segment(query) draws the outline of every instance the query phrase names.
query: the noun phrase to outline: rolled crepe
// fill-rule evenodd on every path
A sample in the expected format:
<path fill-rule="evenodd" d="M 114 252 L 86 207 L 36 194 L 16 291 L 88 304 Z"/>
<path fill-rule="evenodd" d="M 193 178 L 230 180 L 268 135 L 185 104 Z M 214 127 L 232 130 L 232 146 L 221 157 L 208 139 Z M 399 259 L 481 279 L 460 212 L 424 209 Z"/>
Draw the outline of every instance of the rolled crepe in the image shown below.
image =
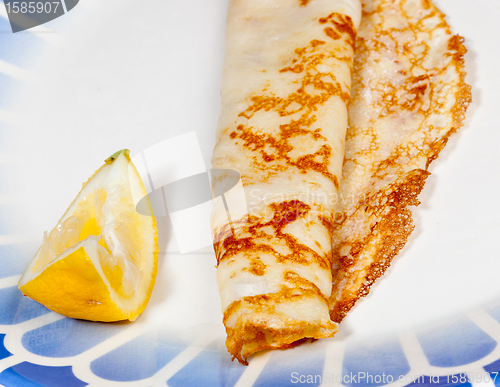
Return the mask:
<path fill-rule="evenodd" d="M 471 100 L 470 88 L 464 81 L 465 75 L 463 59 L 466 50 L 460 37 L 451 33 L 443 14 L 428 0 L 362 0 L 363 16 L 356 42 L 356 49 L 343 176 L 340 191 L 340 205 L 333 240 L 333 286 L 330 304 L 332 321 L 340 322 L 359 298 L 367 295 L 372 284 L 386 271 L 392 260 L 405 244 L 414 227 L 410 206 L 420 204 L 417 198 L 429 174 L 427 169 L 446 144 L 449 138 L 462 124 L 466 109 Z"/>
<path fill-rule="evenodd" d="M 231 203 L 230 216 L 226 218 L 223 205 L 216 206 L 212 215 L 212 226 L 217 263 L 217 276 L 227 337 L 226 345 L 232 356 L 246 365 L 248 355 L 265 348 L 287 348 L 302 339 L 332 337 L 338 326 L 329 319 L 328 301 L 332 291 L 331 256 L 331 240 L 343 159 L 355 35 L 360 19 L 360 0 L 231 0 L 229 6 L 221 108 L 212 163 L 216 170 L 232 169 L 240 173 L 246 200 Z M 224 184 L 224 179 L 220 177 L 216 184 Z"/>

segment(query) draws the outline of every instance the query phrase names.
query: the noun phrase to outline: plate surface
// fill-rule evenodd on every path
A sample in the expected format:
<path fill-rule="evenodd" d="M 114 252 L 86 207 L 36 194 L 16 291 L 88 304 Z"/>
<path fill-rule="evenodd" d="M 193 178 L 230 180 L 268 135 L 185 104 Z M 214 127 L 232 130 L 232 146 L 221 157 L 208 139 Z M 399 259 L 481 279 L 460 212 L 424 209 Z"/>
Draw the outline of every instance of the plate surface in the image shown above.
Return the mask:
<path fill-rule="evenodd" d="M 413 211 L 416 229 L 389 271 L 345 319 L 336 338 L 312 342 L 287 351 L 267 351 L 252 357 L 249 368 L 231 362 L 224 345 L 225 336 L 215 276 L 215 258 L 210 246 L 183 254 L 171 218 L 155 203 L 160 231 L 160 256 L 158 276 L 152 298 L 144 314 L 134 323 L 100 324 L 64 318 L 23 297 L 16 287 L 18 278 L 41 243 L 44 230 L 51 230 L 88 177 L 115 151 L 127 147 L 136 156 L 182 135 L 192 136 L 192 155 L 199 162 L 187 176 L 210 166 L 220 99 L 219 94 L 224 48 L 226 0 L 186 0 L 182 1 L 82 0 L 71 12 L 42 26 L 13 35 L 0 3 L 0 382 L 6 386 L 249 386 L 324 385 L 367 386 L 420 384 L 429 386 L 500 385 L 500 294 L 500 248 L 497 242 L 500 232 L 500 209 L 497 198 L 500 187 L 500 113 L 500 79 L 497 68 L 500 56 L 496 41 L 500 32 L 500 3 L 496 0 L 434 0 L 447 17 L 453 31 L 465 37 L 468 82 L 473 88 L 473 99 L 464 128 L 454 135 L 438 160 L 431 165 L 431 175 L 421 196 L 422 205 Z M 195 228 L 199 218 L 188 219 Z"/>

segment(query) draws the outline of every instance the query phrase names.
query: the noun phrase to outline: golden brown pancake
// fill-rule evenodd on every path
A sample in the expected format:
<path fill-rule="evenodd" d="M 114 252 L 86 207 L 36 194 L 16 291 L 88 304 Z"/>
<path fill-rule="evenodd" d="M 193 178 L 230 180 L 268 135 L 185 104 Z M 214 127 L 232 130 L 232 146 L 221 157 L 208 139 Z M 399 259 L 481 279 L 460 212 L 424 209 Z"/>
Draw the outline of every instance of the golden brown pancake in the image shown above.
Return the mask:
<path fill-rule="evenodd" d="M 452 34 L 443 14 L 428 0 L 362 0 L 363 6 L 362 20 L 357 35 L 353 78 L 342 182 L 340 188 L 340 205 L 336 221 L 333 240 L 333 287 L 330 299 L 330 313 L 333 321 L 340 322 L 359 298 L 367 295 L 372 284 L 386 271 L 392 260 L 403 247 L 414 228 L 410 207 L 420 204 L 417 198 L 429 175 L 428 168 L 431 162 L 436 159 L 450 137 L 462 124 L 467 107 L 471 101 L 470 87 L 464 81 L 465 74 L 463 57 L 466 51 L 461 37 Z"/>
<path fill-rule="evenodd" d="M 221 110 L 213 159 L 213 168 L 239 171 L 246 200 L 230 202 L 231 214 L 246 214 L 236 217 L 228 215 L 222 202 L 214 209 L 212 220 L 218 269 L 217 274 L 227 336 L 226 345 L 232 356 L 246 365 L 248 355 L 267 348 L 288 348 L 308 337 L 317 338 L 332 337 L 337 330 L 337 325 L 359 298 L 367 295 L 372 283 L 383 274 L 414 228 L 409 206 L 420 204 L 417 198 L 429 174 L 428 167 L 462 123 L 465 111 L 471 100 L 470 88 L 464 81 L 463 55 L 466 51 L 459 36 L 452 35 L 442 13 L 427 0 L 363 0 L 363 13 L 356 40 L 353 82 L 350 90 L 354 38 L 359 18 L 355 0 L 268 0 L 262 1 L 232 0 L 229 8 Z M 348 121 L 344 154 L 344 133 Z"/>
<path fill-rule="evenodd" d="M 247 201 L 239 204 L 248 210 L 248 215 L 226 221 L 224 206 L 215 207 L 212 218 L 212 227 L 215 237 L 214 247 L 217 259 L 217 276 L 227 336 L 226 345 L 232 356 L 246 365 L 248 355 L 265 348 L 287 348 L 302 339 L 333 337 L 338 326 L 330 320 L 328 305 L 332 283 L 331 237 L 342 165 L 352 70 L 354 41 L 361 11 L 359 0 L 232 0 L 229 7 L 221 109 L 212 164 L 218 170 L 233 169 L 240 174 Z M 232 209 L 231 214 L 247 212 Z"/>

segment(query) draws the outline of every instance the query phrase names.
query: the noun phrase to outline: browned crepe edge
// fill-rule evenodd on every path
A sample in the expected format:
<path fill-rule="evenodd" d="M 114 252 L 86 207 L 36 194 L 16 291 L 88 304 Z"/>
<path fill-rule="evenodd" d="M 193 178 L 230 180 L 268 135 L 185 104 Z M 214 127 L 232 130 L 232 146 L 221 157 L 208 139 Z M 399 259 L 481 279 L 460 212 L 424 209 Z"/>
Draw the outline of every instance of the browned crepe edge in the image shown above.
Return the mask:
<path fill-rule="evenodd" d="M 333 337 L 338 330 L 338 325 L 328 320 L 324 321 L 309 322 L 283 316 L 274 312 L 281 302 L 291 302 L 301 298 L 307 301 L 318 297 L 322 303 L 327 301 L 318 289 L 307 289 L 303 287 L 291 288 L 283 286 L 282 290 L 275 294 L 266 294 L 249 297 L 233 302 L 224 313 L 224 320 L 227 336 L 226 345 L 230 354 L 244 365 L 248 365 L 247 358 L 254 353 L 266 349 L 286 349 L 297 345 L 309 338 L 315 339 Z M 235 313 L 239 314 L 234 328 L 228 327 L 226 322 Z"/>
<path fill-rule="evenodd" d="M 341 257 L 340 252 L 341 246 L 334 246 L 333 253 L 334 261 L 343 262 L 342 266 L 338 269 L 333 271 L 333 276 L 338 279 L 332 283 L 339 283 L 347 278 L 354 278 L 353 274 L 346 276 L 345 268 L 353 261 L 357 260 L 368 248 L 375 248 L 374 259 L 367 269 L 362 285 L 352 291 L 346 290 L 338 300 L 334 298 L 338 290 L 334 285 L 330 305 L 330 314 L 332 321 L 340 323 L 346 315 L 359 299 L 368 295 L 370 288 L 376 280 L 382 276 L 390 266 L 394 257 L 401 251 L 415 227 L 409 206 L 418 206 L 420 203 L 417 198 L 424 186 L 426 178 L 431 174 L 427 171 L 420 169 L 414 169 L 398 179 L 393 183 L 360 202 L 352 215 L 342 220 L 337 230 L 347 222 L 352 221 L 367 211 L 381 211 L 385 205 L 389 212 L 372 226 L 370 234 L 356 240 L 350 240 L 349 244 L 356 247 L 351 249 L 352 261 L 346 263 Z M 468 51 L 463 44 L 463 38 L 458 35 L 454 35 L 449 39 L 448 49 L 455 52 L 449 66 L 455 66 L 456 70 L 459 75 L 458 90 L 455 95 L 456 101 L 452 109 L 453 121 L 444 135 L 430 145 L 429 155 L 426 164 L 426 169 L 438 157 L 440 152 L 446 145 L 450 136 L 462 126 L 467 108 L 472 101 L 471 87 L 465 83 L 464 55 Z M 430 1 L 424 0 L 427 6 L 434 8 L 445 24 L 444 15 Z M 373 244 L 377 239 L 382 241 L 375 246 Z M 387 204 L 382 204 L 385 198 L 389 199 Z M 385 163 L 392 163 L 389 158 Z"/>

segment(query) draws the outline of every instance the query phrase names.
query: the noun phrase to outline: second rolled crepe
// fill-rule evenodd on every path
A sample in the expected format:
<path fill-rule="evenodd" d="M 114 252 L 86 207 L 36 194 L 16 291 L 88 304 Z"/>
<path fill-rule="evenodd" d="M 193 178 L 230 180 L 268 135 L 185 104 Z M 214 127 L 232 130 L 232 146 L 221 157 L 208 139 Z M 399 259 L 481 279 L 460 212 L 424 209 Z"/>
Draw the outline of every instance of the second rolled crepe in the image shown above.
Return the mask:
<path fill-rule="evenodd" d="M 333 321 L 340 322 L 359 299 L 367 295 L 372 284 L 386 271 L 392 260 L 403 247 L 414 228 L 410 206 L 419 205 L 418 196 L 430 174 L 428 169 L 455 131 L 462 126 L 466 110 L 471 101 L 470 87 L 465 82 L 464 55 L 466 51 L 461 37 L 451 32 L 444 15 L 429 0 L 362 0 L 363 14 L 357 37 L 345 156 L 342 181 L 339 193 L 340 203 L 336 218 L 333 242 L 333 286 L 330 301 L 330 312 Z"/>
<path fill-rule="evenodd" d="M 212 163 L 214 168 L 235 170 L 240 174 L 247 202 L 238 204 L 246 211 L 230 211 L 242 216 L 221 216 L 225 206 L 215 207 L 212 220 L 218 269 L 217 275 L 227 336 L 226 345 L 232 356 L 245 364 L 248 356 L 257 351 L 268 348 L 287 348 L 302 339 L 332 337 L 338 326 L 330 320 L 328 302 L 332 289 L 332 251 L 331 242 L 343 157 L 355 37 L 360 18 L 360 0 L 232 0 L 229 6 L 222 90 L 222 103 Z"/>

